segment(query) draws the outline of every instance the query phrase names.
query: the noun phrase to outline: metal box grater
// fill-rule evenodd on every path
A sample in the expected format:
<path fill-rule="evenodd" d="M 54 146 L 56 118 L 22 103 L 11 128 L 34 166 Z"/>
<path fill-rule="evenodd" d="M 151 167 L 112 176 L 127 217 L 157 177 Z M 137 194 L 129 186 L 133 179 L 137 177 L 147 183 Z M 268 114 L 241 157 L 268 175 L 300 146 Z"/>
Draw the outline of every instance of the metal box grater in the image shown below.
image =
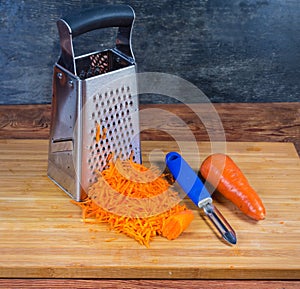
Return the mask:
<path fill-rule="evenodd" d="M 96 179 L 95 170 L 101 171 L 105 168 L 107 158 L 110 153 L 123 159 L 133 157 L 136 162 L 141 162 L 139 130 L 139 120 L 138 99 L 135 60 L 131 48 L 131 33 L 134 20 L 134 10 L 128 5 L 106 5 L 94 10 L 90 10 L 58 20 L 57 24 L 60 38 L 61 54 L 54 67 L 53 80 L 52 113 L 48 159 L 48 176 L 75 200 L 79 201 L 85 198 L 88 188 Z M 99 51 L 76 57 L 75 58 L 72 39 L 89 31 L 109 27 L 118 27 L 115 48 Z M 101 140 L 96 139 L 96 129 L 97 125 L 102 132 L 106 131 L 106 137 L 102 137 Z"/>

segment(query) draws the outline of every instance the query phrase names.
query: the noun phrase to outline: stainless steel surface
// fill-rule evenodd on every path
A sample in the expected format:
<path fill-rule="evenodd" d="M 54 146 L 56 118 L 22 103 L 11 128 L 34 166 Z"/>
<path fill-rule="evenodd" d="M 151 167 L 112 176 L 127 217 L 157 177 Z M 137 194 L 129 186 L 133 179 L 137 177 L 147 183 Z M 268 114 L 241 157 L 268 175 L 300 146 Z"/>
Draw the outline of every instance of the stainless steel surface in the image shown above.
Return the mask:
<path fill-rule="evenodd" d="M 105 167 L 107 157 L 111 154 L 122 159 L 132 156 L 136 162 L 141 162 L 139 130 L 139 117 L 138 98 L 135 61 L 131 49 L 131 27 L 120 28 L 117 36 L 116 47 L 108 50 L 94 52 L 81 56 L 75 57 L 73 48 L 71 27 L 63 20 L 58 20 L 61 49 L 61 54 L 58 61 L 54 66 L 53 79 L 52 116 L 50 135 L 48 163 L 48 176 L 75 200 L 80 201 L 86 196 L 89 185 L 96 180 L 96 171 L 100 171 Z M 106 130 L 106 137 L 96 141 L 96 128 L 99 124 L 102 130 Z"/>
<path fill-rule="evenodd" d="M 217 229 L 221 234 L 224 240 L 231 244 L 236 244 L 237 240 L 236 235 L 233 229 L 221 213 L 212 203 L 213 202 L 208 202 L 202 207 L 205 213 L 212 222 Z"/>

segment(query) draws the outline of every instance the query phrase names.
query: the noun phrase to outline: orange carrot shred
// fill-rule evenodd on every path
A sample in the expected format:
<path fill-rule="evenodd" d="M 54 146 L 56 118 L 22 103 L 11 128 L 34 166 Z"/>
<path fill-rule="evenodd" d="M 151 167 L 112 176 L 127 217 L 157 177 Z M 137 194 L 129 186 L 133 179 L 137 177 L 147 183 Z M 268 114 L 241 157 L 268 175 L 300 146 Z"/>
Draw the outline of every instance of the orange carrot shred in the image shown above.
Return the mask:
<path fill-rule="evenodd" d="M 88 192 L 88 198 L 82 202 L 72 201 L 82 209 L 82 217 L 85 222 L 90 222 L 92 217 L 98 223 L 107 222 L 111 229 L 135 239 L 139 243 L 148 247 L 151 240 L 156 236 L 160 235 L 171 240 L 176 238 L 186 229 L 193 219 L 193 213 L 184 204 L 180 204 L 181 200 L 178 193 L 173 190 L 163 175 L 160 174 L 158 168 L 153 168 L 149 169 L 143 165 L 136 163 L 131 159 L 123 161 L 119 159 L 113 162 L 111 158 L 108 165 L 102 172 L 98 172 L 98 176 L 97 181 L 90 186 Z"/>
<path fill-rule="evenodd" d="M 100 126 L 97 122 L 96 127 L 96 134 L 95 139 L 97 143 L 100 141 Z"/>
<path fill-rule="evenodd" d="M 105 140 L 106 138 L 107 128 L 104 127 L 102 131 L 103 132 L 102 139 Z"/>

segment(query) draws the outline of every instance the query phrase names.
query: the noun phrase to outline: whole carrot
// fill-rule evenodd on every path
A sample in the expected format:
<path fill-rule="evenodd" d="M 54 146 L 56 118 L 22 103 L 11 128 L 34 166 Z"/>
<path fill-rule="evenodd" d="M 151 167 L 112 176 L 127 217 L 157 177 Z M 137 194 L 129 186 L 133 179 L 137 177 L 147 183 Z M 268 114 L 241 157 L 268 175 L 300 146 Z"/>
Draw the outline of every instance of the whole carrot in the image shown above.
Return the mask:
<path fill-rule="evenodd" d="M 260 198 L 255 190 L 251 186 L 245 176 L 242 172 L 230 157 L 224 154 L 216 153 L 218 154 L 213 154 L 206 158 L 201 165 L 200 170 L 201 175 L 225 197 L 236 205 L 244 213 L 248 216 L 256 220 L 261 220 L 265 218 L 265 208 Z"/>

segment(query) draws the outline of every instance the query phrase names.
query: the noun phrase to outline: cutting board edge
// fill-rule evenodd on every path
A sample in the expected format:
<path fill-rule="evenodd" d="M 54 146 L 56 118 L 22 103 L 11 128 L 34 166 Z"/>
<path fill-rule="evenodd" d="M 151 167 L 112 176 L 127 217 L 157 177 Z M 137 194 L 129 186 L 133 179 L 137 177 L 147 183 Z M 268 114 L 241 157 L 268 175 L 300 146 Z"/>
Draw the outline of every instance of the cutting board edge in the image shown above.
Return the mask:
<path fill-rule="evenodd" d="M 193 279 L 222 279 L 226 280 L 235 279 L 245 280 L 245 279 L 268 280 L 300 280 L 300 268 L 290 269 L 282 269 L 274 270 L 273 268 L 261 270 L 258 268 L 254 269 L 227 267 L 229 268 L 204 268 L 186 267 L 182 268 L 176 267 L 155 266 L 151 267 L 136 267 L 116 266 L 94 267 L 87 268 L 85 267 L 46 267 L 31 267 L 23 268 L 21 267 L 7 268 L 0 266 L 0 278 L 81 278 L 85 279 L 89 278 L 114 279 Z"/>

